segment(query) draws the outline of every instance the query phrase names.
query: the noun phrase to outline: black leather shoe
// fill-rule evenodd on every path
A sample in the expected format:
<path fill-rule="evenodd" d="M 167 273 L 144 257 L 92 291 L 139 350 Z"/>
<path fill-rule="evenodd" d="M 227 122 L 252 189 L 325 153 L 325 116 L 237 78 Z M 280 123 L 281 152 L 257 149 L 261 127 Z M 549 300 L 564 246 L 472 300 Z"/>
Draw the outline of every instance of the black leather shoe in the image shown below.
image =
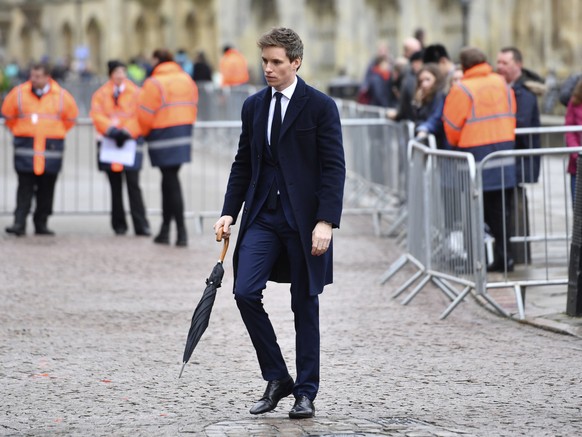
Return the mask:
<path fill-rule="evenodd" d="M 159 233 L 154 239 L 154 243 L 161 244 L 169 244 L 169 236 L 170 226 L 169 222 L 163 222 Z"/>
<path fill-rule="evenodd" d="M 293 407 L 288 414 L 291 419 L 299 419 L 310 418 L 314 417 L 315 412 L 315 408 L 312 401 L 306 396 L 302 395 L 297 398 Z"/>
<path fill-rule="evenodd" d="M 145 228 L 138 230 L 135 231 L 136 236 L 151 236 L 151 232 L 149 227 L 145 227 Z"/>
<path fill-rule="evenodd" d="M 24 225 L 15 223 L 14 225 L 5 228 L 5 232 L 11 234 L 13 234 L 17 236 L 24 236 L 26 232 L 25 230 L 25 226 Z"/>
<path fill-rule="evenodd" d="M 279 401 L 283 398 L 288 396 L 292 393 L 294 385 L 294 380 L 290 376 L 286 379 L 269 381 L 263 397 L 250 409 L 250 414 L 262 414 L 275 409 Z"/>
<path fill-rule="evenodd" d="M 40 226 L 35 228 L 35 235 L 50 236 L 54 236 L 55 234 L 56 233 L 48 228 L 49 227 L 44 226 Z"/>
<path fill-rule="evenodd" d="M 127 232 L 127 228 L 114 228 L 114 231 L 115 235 L 125 235 Z"/>
<path fill-rule="evenodd" d="M 177 235 L 176 246 L 179 247 L 185 247 L 188 245 L 188 241 L 187 232 L 185 228 L 181 228 L 179 227 L 177 231 Z"/>

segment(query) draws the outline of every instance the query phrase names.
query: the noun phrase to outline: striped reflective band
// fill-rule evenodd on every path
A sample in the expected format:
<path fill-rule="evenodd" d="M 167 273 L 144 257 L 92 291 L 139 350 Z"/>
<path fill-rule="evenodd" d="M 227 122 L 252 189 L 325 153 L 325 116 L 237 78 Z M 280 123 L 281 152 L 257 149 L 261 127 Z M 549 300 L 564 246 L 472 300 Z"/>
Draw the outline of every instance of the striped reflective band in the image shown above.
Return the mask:
<path fill-rule="evenodd" d="M 140 105 L 140 109 L 141 109 L 151 114 L 155 114 L 155 111 L 143 105 Z"/>
<path fill-rule="evenodd" d="M 150 149 L 157 149 L 168 148 L 178 146 L 182 146 L 191 143 L 191 136 L 184 136 L 182 137 L 168 139 L 149 141 L 148 145 Z"/>
<path fill-rule="evenodd" d="M 29 156 L 40 155 L 44 156 L 48 158 L 62 158 L 63 154 L 63 151 L 35 151 L 31 149 L 26 149 L 19 148 L 15 149 L 15 155 L 20 156 Z"/>
<path fill-rule="evenodd" d="M 511 166 L 515 166 L 515 157 L 511 156 L 508 157 L 496 158 L 489 160 L 484 164 L 482 168 L 485 169 L 490 169 L 506 167 Z"/>

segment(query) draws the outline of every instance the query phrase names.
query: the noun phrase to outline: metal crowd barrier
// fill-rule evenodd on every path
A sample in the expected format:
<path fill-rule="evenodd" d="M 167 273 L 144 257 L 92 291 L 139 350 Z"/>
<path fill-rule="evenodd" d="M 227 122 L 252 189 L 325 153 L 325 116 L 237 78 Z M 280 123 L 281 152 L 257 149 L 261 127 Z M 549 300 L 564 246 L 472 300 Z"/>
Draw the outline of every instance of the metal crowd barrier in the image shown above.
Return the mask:
<path fill-rule="evenodd" d="M 401 160 L 402 125 L 383 119 L 343 119 L 342 124 L 348 171 L 351 176 L 346 189 L 346 214 L 363 214 L 372 216 L 376 232 L 380 233 L 381 222 L 396 216 L 402 200 L 405 196 L 402 170 L 407 168 Z M 196 122 L 193 135 L 192 162 L 183 166 L 180 171 L 183 188 L 187 217 L 194 220 L 197 231 L 201 231 L 204 219 L 210 217 L 215 218 L 219 214 L 231 164 L 237 149 L 240 132 L 240 121 L 201 121 Z M 110 189 L 105 174 L 98 171 L 97 163 L 96 134 L 90 118 L 79 119 L 75 127 L 67 135 L 63 167 L 58 179 L 55 195 L 54 214 L 108 214 L 110 210 Z M 0 128 L 0 155 L 2 159 L 0 166 L 0 214 L 12 214 L 15 207 L 17 180 L 13 167 L 13 154 L 12 137 L 6 128 Z M 148 214 L 158 214 L 161 210 L 160 170 L 151 167 L 147 156 L 139 178 Z M 236 98 L 244 99 L 242 91 Z"/>
<path fill-rule="evenodd" d="M 553 147 L 495 152 L 476 165 L 471 154 L 430 149 L 415 141 L 410 141 L 408 208 L 409 208 L 407 253 L 394 262 L 380 279 L 384 284 L 409 261 L 419 269 L 395 291 L 396 298 L 418 281 L 416 286 L 402 303 L 407 305 L 431 280 L 452 300 L 441 316 L 443 320 L 472 290 L 501 314 L 510 316 L 496 300 L 491 291 L 502 288 L 514 289 L 518 318 L 525 318 L 524 296 L 526 287 L 565 285 L 568 279 L 569 249 L 571 234 L 572 212 L 566 172 L 567 160 L 570 154 L 582 152 L 582 148 L 555 147 L 555 142 L 563 143 L 563 134 L 567 132 L 582 132 L 582 127 L 566 126 L 549 128 L 516 129 L 516 135 L 542 135 L 553 140 Z M 494 160 L 517 162 L 520 166 L 531 165 L 533 157 L 541 157 L 539 181 L 532 183 L 521 183 L 519 187 L 507 192 L 515 197 L 511 211 L 502 211 L 511 215 L 510 229 L 505 228 L 505 235 L 511 235 L 512 251 L 519 247 L 526 254 L 524 261 L 517 264 L 513 272 L 487 273 L 487 266 L 494 261 L 486 252 L 487 242 L 491 240 L 485 233 L 482 181 L 482 171 Z M 505 242 L 496 242 L 503 245 L 506 256 L 508 251 Z M 461 285 L 461 291 L 452 284 Z"/>

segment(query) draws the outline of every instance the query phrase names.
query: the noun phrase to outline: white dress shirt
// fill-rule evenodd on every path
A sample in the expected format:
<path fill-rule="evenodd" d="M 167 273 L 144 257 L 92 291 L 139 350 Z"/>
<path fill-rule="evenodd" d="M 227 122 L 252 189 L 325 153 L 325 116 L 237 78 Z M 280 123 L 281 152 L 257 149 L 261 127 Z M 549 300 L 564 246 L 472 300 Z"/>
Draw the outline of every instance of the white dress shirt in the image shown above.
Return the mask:
<path fill-rule="evenodd" d="M 288 105 L 291 98 L 295 90 L 297 83 L 297 77 L 295 76 L 293 83 L 288 87 L 280 92 L 284 95 L 281 99 L 281 110 L 282 122 L 283 122 Z M 272 94 L 272 99 L 270 103 L 267 132 L 267 137 L 270 143 L 272 121 L 275 108 L 276 100 L 275 93 L 278 92 L 275 88 L 271 88 Z"/>

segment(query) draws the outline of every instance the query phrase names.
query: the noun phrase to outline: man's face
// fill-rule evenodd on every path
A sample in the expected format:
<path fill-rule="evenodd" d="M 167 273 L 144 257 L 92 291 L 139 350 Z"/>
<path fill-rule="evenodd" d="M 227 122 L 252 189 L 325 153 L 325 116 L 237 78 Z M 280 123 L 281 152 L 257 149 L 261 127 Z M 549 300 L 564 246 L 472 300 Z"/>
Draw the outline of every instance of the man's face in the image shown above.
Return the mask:
<path fill-rule="evenodd" d="M 265 78 L 269 86 L 273 87 L 278 91 L 282 91 L 293 83 L 297 70 L 301 64 L 301 59 L 297 59 L 291 62 L 287 56 L 284 48 L 280 47 L 266 47 L 261 51 L 262 62 L 262 66 Z"/>
<path fill-rule="evenodd" d="M 49 80 L 49 76 L 41 69 L 32 69 L 30 73 L 30 79 L 33 89 L 42 89 L 48 84 Z"/>
<path fill-rule="evenodd" d="M 497 71 L 500 75 L 504 77 L 507 83 L 511 83 L 518 79 L 521 74 L 521 65 L 515 61 L 514 57 L 512 52 L 500 52 L 497 57 Z"/>
<path fill-rule="evenodd" d="M 113 82 L 116 86 L 120 86 L 126 78 L 126 70 L 125 68 L 120 66 L 114 69 L 111 75 L 111 78 Z"/>

